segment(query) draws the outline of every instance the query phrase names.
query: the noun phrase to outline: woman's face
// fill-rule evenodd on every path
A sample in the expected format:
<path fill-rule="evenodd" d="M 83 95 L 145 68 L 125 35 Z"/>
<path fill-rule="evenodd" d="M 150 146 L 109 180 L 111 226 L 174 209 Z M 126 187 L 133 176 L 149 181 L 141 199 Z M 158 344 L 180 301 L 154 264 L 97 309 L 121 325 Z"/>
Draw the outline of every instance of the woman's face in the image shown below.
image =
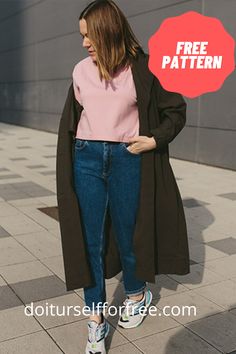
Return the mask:
<path fill-rule="evenodd" d="M 89 54 L 94 62 L 96 62 L 96 53 L 87 35 L 87 24 L 85 19 L 81 19 L 79 22 L 80 32 L 83 38 L 83 47 L 87 49 Z"/>

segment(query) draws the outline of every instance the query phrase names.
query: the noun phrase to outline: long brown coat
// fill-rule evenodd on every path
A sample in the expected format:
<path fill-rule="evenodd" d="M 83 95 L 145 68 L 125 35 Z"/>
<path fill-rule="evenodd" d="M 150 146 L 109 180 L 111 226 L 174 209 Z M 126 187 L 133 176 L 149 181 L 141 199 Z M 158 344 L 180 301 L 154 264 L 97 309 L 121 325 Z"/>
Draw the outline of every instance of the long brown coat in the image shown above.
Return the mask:
<path fill-rule="evenodd" d="M 135 255 L 137 260 L 136 275 L 139 279 L 149 282 L 155 283 L 155 275 L 168 273 L 181 274 L 186 274 L 190 272 L 186 221 L 181 197 L 169 160 L 169 152 L 168 145 L 184 127 L 186 120 L 186 104 L 181 95 L 164 90 L 159 81 L 150 71 L 148 67 L 148 55 L 140 53 L 137 58 L 132 61 L 132 72 L 136 90 L 140 124 L 139 135 L 154 137 L 158 146 L 155 149 L 141 153 L 141 185 L 140 198 L 133 241 Z M 81 221 L 80 207 L 75 192 L 73 177 L 74 144 L 77 127 L 83 107 L 75 99 L 72 82 L 71 82 L 59 125 L 57 148 L 56 175 L 58 208 L 66 283 L 67 291 L 93 285 Z M 104 269 L 106 279 L 113 277 L 122 270 L 118 249 L 112 225 L 112 221 L 108 210 L 105 225 L 106 248 L 105 252 Z"/>

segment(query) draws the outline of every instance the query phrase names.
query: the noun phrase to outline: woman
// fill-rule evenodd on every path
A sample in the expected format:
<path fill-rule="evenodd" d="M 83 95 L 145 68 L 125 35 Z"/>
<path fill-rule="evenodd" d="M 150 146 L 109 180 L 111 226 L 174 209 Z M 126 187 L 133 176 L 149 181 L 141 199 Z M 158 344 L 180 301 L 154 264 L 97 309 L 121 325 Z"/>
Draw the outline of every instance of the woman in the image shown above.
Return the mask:
<path fill-rule="evenodd" d="M 158 109 L 165 118 L 159 128 L 147 130 L 142 121 L 149 96 L 144 94 L 140 95 L 138 76 L 147 70 L 147 62 L 142 59 L 145 55 L 122 12 L 113 1 L 101 0 L 90 3 L 79 16 L 79 25 L 84 47 L 90 55 L 75 65 L 73 72 L 73 93 L 69 91 L 59 128 L 57 158 L 57 190 L 60 226 L 61 230 L 67 289 L 75 289 L 75 272 L 79 273 L 79 269 L 73 268 L 71 258 L 81 261 L 81 277 L 84 277 L 84 299 L 91 312 L 88 324 L 89 334 L 85 353 L 106 353 L 104 342 L 109 330 L 109 326 L 102 312 L 102 305 L 106 302 L 105 279 L 115 275 L 122 267 L 124 289 L 127 297 L 118 324 L 124 328 L 132 328 L 141 324 L 152 299 L 151 291 L 146 288 L 146 281 L 153 281 L 153 274 L 170 273 L 185 274 L 189 272 L 188 251 L 184 214 L 178 190 L 168 160 L 167 146 L 184 126 L 186 104 L 180 95 L 166 92 L 151 74 L 141 82 L 143 88 L 151 86 L 158 94 Z M 144 185 L 142 181 L 151 168 L 156 169 L 158 162 L 167 168 L 160 174 L 165 176 L 165 183 L 170 183 L 171 192 L 166 200 L 174 203 L 174 208 L 164 209 L 166 216 L 174 217 L 176 224 L 170 227 L 163 222 L 168 243 L 168 237 L 173 238 L 172 231 L 177 234 L 175 241 L 176 248 L 168 251 L 174 256 L 163 259 L 156 259 L 158 247 L 165 252 L 171 244 L 158 244 L 159 240 L 154 239 L 154 215 L 143 215 L 143 226 L 148 218 L 152 220 L 150 226 L 146 227 L 147 236 L 143 235 L 136 240 L 140 222 L 140 200 L 146 201 L 146 207 L 154 213 L 160 196 L 156 197 L 156 190 L 152 183 L 143 195 L 142 189 Z M 75 208 L 70 209 L 75 192 L 79 207 L 81 244 L 74 240 L 69 245 L 68 234 L 72 232 L 71 216 Z M 148 246 L 148 253 L 155 251 L 145 265 L 137 247 L 143 252 Z M 72 157 L 68 155 L 70 141 L 65 131 L 73 131 L 74 139 Z M 112 230 L 107 238 L 107 213 L 111 217 Z M 155 100 L 151 100 L 148 105 L 151 110 L 157 109 Z M 72 177 L 66 168 L 65 163 L 72 166 Z M 157 117 L 152 116 L 151 126 L 155 126 Z M 161 186 L 163 182 L 155 172 Z M 115 258 L 108 263 L 106 257 Z M 146 134 L 139 134 L 146 129 Z M 69 117 L 73 116 L 69 124 Z"/>

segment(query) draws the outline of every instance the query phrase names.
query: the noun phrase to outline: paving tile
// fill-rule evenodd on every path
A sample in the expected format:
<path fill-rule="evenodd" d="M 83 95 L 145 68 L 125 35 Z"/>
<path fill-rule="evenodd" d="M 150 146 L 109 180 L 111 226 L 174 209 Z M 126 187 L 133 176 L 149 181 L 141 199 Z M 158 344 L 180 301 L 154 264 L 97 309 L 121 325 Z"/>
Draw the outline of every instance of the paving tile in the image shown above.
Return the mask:
<path fill-rule="evenodd" d="M 54 170 L 50 170 L 52 171 L 48 171 L 38 172 L 41 174 L 46 176 L 49 175 L 56 175 L 56 171 Z"/>
<path fill-rule="evenodd" d="M 0 286 L 7 285 L 6 281 L 5 281 L 1 275 L 0 276 Z"/>
<path fill-rule="evenodd" d="M 30 197 L 30 199 L 27 195 L 27 198 L 22 199 L 18 200 L 12 200 L 8 202 L 8 204 L 13 206 L 17 208 L 18 207 L 20 206 L 39 205 L 40 202 L 42 206 L 43 206 L 47 205 L 41 201 L 37 198 L 34 198 Z"/>
<path fill-rule="evenodd" d="M 46 168 L 47 168 L 47 166 L 42 164 L 37 164 L 35 165 L 27 165 L 26 167 L 30 169 Z"/>
<path fill-rule="evenodd" d="M 0 261 L 0 267 L 7 265 L 24 262 L 27 262 L 35 259 L 35 257 L 26 249 L 12 237 L 6 237 L 4 238 L 0 238 L 0 250 L 1 254 Z"/>
<path fill-rule="evenodd" d="M 6 237 L 10 237 L 11 236 L 4 228 L 0 226 L 0 238 Z"/>
<path fill-rule="evenodd" d="M 0 216 L 12 216 L 20 213 L 19 212 L 15 207 L 11 205 L 7 202 L 0 202 Z"/>
<path fill-rule="evenodd" d="M 217 196 L 225 198 L 232 200 L 236 200 L 236 193 L 234 192 L 229 193 L 217 194 Z"/>
<path fill-rule="evenodd" d="M 57 222 L 56 227 L 51 228 L 47 229 L 48 233 L 49 233 L 54 237 L 55 237 L 60 240 L 61 243 L 61 235 L 59 226 L 59 222 L 58 224 Z"/>
<path fill-rule="evenodd" d="M 40 259 L 43 258 L 57 256 L 62 254 L 61 240 L 57 239 L 51 235 L 51 234 L 46 231 L 41 231 L 43 232 L 36 232 L 29 234 L 28 233 L 23 235 L 14 236 L 14 238 L 33 254 L 36 257 Z"/>
<path fill-rule="evenodd" d="M 49 269 L 63 281 L 65 281 L 64 266 L 63 258 L 61 254 L 60 256 L 49 257 L 41 259 L 40 262 L 46 265 L 47 268 Z"/>
<path fill-rule="evenodd" d="M 219 283 L 213 284 L 199 288 L 195 289 L 195 292 L 217 304 L 225 308 L 225 309 L 236 308 L 236 282 L 230 281 L 231 280 L 227 280 Z"/>
<path fill-rule="evenodd" d="M 33 316 L 27 316 L 25 312 L 25 305 L 20 305 L 22 306 L 15 307 L 8 309 L 0 311 L 0 325 L 1 329 L 0 334 L 0 341 L 7 340 L 16 337 L 22 336 L 31 333 L 39 331 L 42 329 L 38 323 Z"/>
<path fill-rule="evenodd" d="M 16 146 L 17 149 L 32 149 L 32 146 Z"/>
<path fill-rule="evenodd" d="M 39 204 L 40 209 L 35 205 L 36 206 L 29 205 L 31 206 L 20 206 L 16 208 L 25 215 L 29 217 L 40 225 L 45 229 L 48 230 L 49 228 L 53 228 L 57 227 L 58 223 L 59 222 L 45 213 L 41 212 L 41 208 L 44 209 L 44 205 L 43 207 L 42 204 Z M 55 210 L 55 214 L 57 214 L 57 210 Z"/>
<path fill-rule="evenodd" d="M 214 215 L 205 206 L 199 206 L 199 207 L 189 209 L 185 209 L 186 211 L 185 213 L 186 217 L 187 227 L 191 229 L 193 224 L 197 225 L 199 229 L 197 231 L 201 233 L 204 230 L 208 228 L 215 223 L 216 223 Z"/>
<path fill-rule="evenodd" d="M 15 136 L 16 134 L 17 133 L 12 133 L 5 130 L 4 129 L 4 134 L 10 136 Z"/>
<path fill-rule="evenodd" d="M 225 232 L 219 232 L 219 229 L 212 229 L 208 227 L 205 228 L 201 225 L 197 223 L 192 222 L 192 220 L 187 217 L 188 230 L 189 238 L 193 239 L 198 242 L 201 243 L 208 242 L 213 240 L 224 239 L 225 237 Z"/>
<path fill-rule="evenodd" d="M 129 344 L 122 345 L 114 348 L 110 350 L 109 349 L 109 354 L 125 354 L 129 353 L 130 354 L 138 354 L 143 353 L 135 347 L 132 343 L 127 343 Z"/>
<path fill-rule="evenodd" d="M 88 332 L 87 325 L 87 319 L 83 320 L 56 327 L 48 330 L 48 332 L 54 339 L 62 349 L 65 353 L 69 354 L 80 353 L 84 353 L 87 341 Z M 110 325 L 110 331 L 106 340 L 106 346 L 107 350 L 111 349 L 117 346 L 128 343 L 128 340 L 124 337 Z"/>
<path fill-rule="evenodd" d="M 190 231 L 189 229 L 188 232 L 188 243 L 190 247 L 199 245 L 203 243 L 203 240 L 199 240 L 192 238 Z"/>
<path fill-rule="evenodd" d="M 224 236 L 219 238 L 221 239 L 226 237 L 226 235 L 233 236 L 231 231 L 236 229 L 236 220 L 233 214 L 232 216 L 229 220 L 229 218 L 225 218 L 219 217 L 218 218 L 214 220 L 214 222 L 203 225 L 204 226 L 203 235 L 206 231 L 209 235 L 213 236 L 215 232 L 216 233 L 216 238 L 207 239 L 204 235 L 203 236 L 205 239 L 205 241 L 209 241 L 218 239 L 217 234 L 224 234 L 222 235 Z M 202 221 L 200 217 L 198 221 L 201 223 Z M 222 213 L 226 213 L 225 209 Z M 203 220 L 203 222 L 208 222 L 204 220 Z"/>
<path fill-rule="evenodd" d="M 0 180 L 4 180 L 4 179 L 8 180 L 14 178 L 22 178 L 23 176 L 16 174 L 10 174 L 6 175 L 0 175 Z"/>
<path fill-rule="evenodd" d="M 226 279 L 229 279 L 233 277 L 236 277 L 236 266 L 235 268 L 236 260 L 236 255 L 230 255 L 230 256 L 209 261 L 204 263 L 204 266 L 209 269 L 222 276 Z"/>
<path fill-rule="evenodd" d="M 231 351 L 235 350 L 236 346 L 236 337 L 235 333 L 236 323 L 236 317 L 229 312 L 227 311 L 202 319 L 198 321 L 195 321 L 187 325 L 188 328 L 195 333 L 218 349 L 225 353 L 231 352 Z"/>
<path fill-rule="evenodd" d="M 16 157 L 14 158 L 9 158 L 9 160 L 16 161 L 23 161 L 28 159 L 24 157 Z"/>
<path fill-rule="evenodd" d="M 236 282 L 236 277 L 231 277 L 230 280 L 234 282 Z"/>
<path fill-rule="evenodd" d="M 37 197 L 54 195 L 55 193 L 33 182 L 29 181 L 30 182 L 22 182 L 14 183 L 0 184 L 0 196 L 4 198 L 5 200 L 22 199 L 32 197 Z"/>
<path fill-rule="evenodd" d="M 29 217 L 19 212 L 20 213 L 14 215 L 14 219 L 11 215 L 9 216 L 0 217 L 0 222 L 3 228 L 12 235 L 18 235 L 28 233 L 35 233 L 38 231 L 42 231 L 44 230 L 42 226 L 35 222 Z"/>
<path fill-rule="evenodd" d="M 14 283 L 11 284 L 11 288 L 24 303 L 28 303 L 42 300 L 53 297 L 64 295 L 67 293 L 65 285 L 65 283 L 55 276 L 48 276 L 45 277 Z M 70 293 L 73 291 L 69 291 L 71 292 L 67 292 Z"/>
<path fill-rule="evenodd" d="M 198 263 L 207 261 L 213 259 L 222 258 L 220 257 L 224 257 L 227 255 L 221 250 L 217 250 L 209 246 L 212 246 L 208 243 L 198 243 L 198 245 L 192 246 L 192 244 L 189 248 L 190 252 L 190 256 L 194 261 L 198 262 Z M 215 242 L 219 242 L 217 241 L 212 241 Z"/>
<path fill-rule="evenodd" d="M 230 310 L 230 313 L 236 316 L 236 308 L 234 308 Z"/>
<path fill-rule="evenodd" d="M 57 205 L 57 198 L 56 194 L 52 196 L 38 197 L 37 196 L 37 200 L 43 203 L 47 206 L 49 207 Z"/>
<path fill-rule="evenodd" d="M 45 331 L 40 331 L 35 333 L 34 333 L 21 337 L 6 341 L 0 343 L 0 352 L 6 354 L 40 354 L 44 353 L 57 354 L 63 353 L 55 343 Z"/>
<path fill-rule="evenodd" d="M 197 262 L 192 260 L 191 258 L 189 261 L 190 266 L 194 264 L 197 264 Z"/>
<path fill-rule="evenodd" d="M 69 294 L 31 303 L 26 303 L 27 313 L 34 315 L 36 319 L 40 322 L 42 326 L 46 329 L 72 322 L 77 321 L 84 319 L 88 317 L 83 314 L 83 310 L 84 302 L 76 293 L 73 292 Z"/>
<path fill-rule="evenodd" d="M 179 323 L 184 324 L 191 322 L 210 315 L 224 311 L 224 309 L 216 304 L 198 294 L 192 290 L 187 291 L 189 292 L 179 293 L 181 294 L 172 295 L 162 298 L 158 301 L 159 300 L 153 300 L 152 303 L 162 310 L 167 312 L 168 315 L 173 318 Z M 186 308 L 183 306 L 191 306 L 191 308 Z M 168 306 L 167 308 L 164 306 Z M 165 315 L 165 313 L 162 314 Z"/>
<path fill-rule="evenodd" d="M 175 294 L 181 292 L 183 292 L 189 290 L 182 284 L 171 278 L 166 275 L 157 275 L 155 278 L 155 284 L 153 283 L 147 283 L 147 287 L 151 290 L 153 295 L 153 299 L 155 299 L 161 297 L 170 296 L 168 295 Z"/>
<path fill-rule="evenodd" d="M 190 267 L 190 273 L 185 275 L 179 275 L 169 274 L 168 277 L 169 277 L 180 283 L 189 289 L 199 288 L 206 285 L 211 284 L 213 284 L 221 281 L 225 279 L 224 278 L 223 276 L 214 272 L 200 264 L 195 264 Z"/>
<path fill-rule="evenodd" d="M 128 330 L 118 326 L 119 313 L 119 309 L 117 309 L 117 313 L 114 309 L 109 310 L 112 312 L 107 312 L 107 318 L 110 323 L 125 337 L 130 341 L 134 341 L 134 340 L 167 330 L 171 328 L 182 326 L 172 318 L 168 316 L 164 316 L 161 310 L 157 309 L 155 305 L 150 305 L 149 310 L 150 311 L 143 321 L 141 325 L 137 327 Z"/>
<path fill-rule="evenodd" d="M 9 266 L 0 267 L 0 273 L 9 284 L 14 283 L 16 283 L 20 281 L 26 281 L 49 276 L 52 276 L 53 274 L 47 267 L 38 260 L 33 260 L 35 261 L 21 263 L 17 264 L 7 265 Z"/>
<path fill-rule="evenodd" d="M 0 305 L 0 309 L 2 312 L 2 310 L 22 305 L 22 301 L 18 298 L 12 289 L 7 285 L 3 285 L 1 286 L 0 287 L 0 300 L 1 298 Z"/>
<path fill-rule="evenodd" d="M 24 192 L 28 194 L 29 198 L 31 195 L 31 197 L 48 196 L 56 194 L 34 182 L 30 181 L 28 182 L 24 182 L 14 183 L 14 188 L 19 189 Z"/>
<path fill-rule="evenodd" d="M 236 254 L 236 238 L 230 237 L 223 239 L 214 241 L 206 242 L 206 244 L 225 253 L 229 255 Z"/>
<path fill-rule="evenodd" d="M 137 340 L 133 342 L 143 353 L 154 354 L 158 353 L 159 354 L 197 354 L 201 353 L 208 354 L 219 354 L 220 352 L 207 343 L 199 337 L 182 326 L 172 329 Z"/>
<path fill-rule="evenodd" d="M 26 193 L 20 190 L 15 189 L 11 184 L 0 184 L 0 197 L 7 201 L 19 199 L 29 198 L 29 195 Z"/>
<path fill-rule="evenodd" d="M 4 129 L 0 131 L 5 135 L 9 135 L 7 136 L 13 135 L 15 135 L 10 133 L 5 129 Z"/>
<path fill-rule="evenodd" d="M 54 219 L 58 221 L 59 221 L 58 212 L 58 207 L 56 206 L 52 206 L 54 207 L 42 207 L 38 209 L 43 213 L 44 213 Z"/>
<path fill-rule="evenodd" d="M 203 201 L 200 201 L 196 199 L 192 198 L 184 198 L 183 200 L 183 204 L 185 208 L 192 208 L 201 206 L 206 205 L 210 204 Z"/>

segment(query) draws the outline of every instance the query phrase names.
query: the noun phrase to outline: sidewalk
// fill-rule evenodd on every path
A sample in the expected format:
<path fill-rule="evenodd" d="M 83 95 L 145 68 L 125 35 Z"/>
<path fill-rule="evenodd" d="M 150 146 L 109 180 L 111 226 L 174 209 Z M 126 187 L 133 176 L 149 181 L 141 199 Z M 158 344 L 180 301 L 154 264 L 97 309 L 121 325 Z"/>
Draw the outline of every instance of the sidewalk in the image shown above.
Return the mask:
<path fill-rule="evenodd" d="M 56 154 L 57 134 L 48 133 L 22 127 L 0 123 L 0 311 L 0 353 L 15 353 L 19 354 L 38 353 L 50 353 L 83 354 L 87 338 L 87 319 L 86 315 L 74 316 L 74 311 L 69 315 L 60 316 L 46 315 L 46 306 L 58 305 L 59 315 L 64 307 L 84 306 L 83 289 L 67 292 L 64 281 L 64 273 L 59 226 L 57 219 L 56 178 Z M 170 159 L 183 200 L 188 229 L 191 260 L 191 273 L 185 276 L 169 275 L 156 276 L 156 284 L 148 284 L 153 293 L 153 304 L 158 310 L 155 316 L 148 315 L 140 326 L 135 329 L 125 330 L 117 326 L 118 316 L 106 315 L 111 325 L 111 330 L 107 340 L 108 353 L 115 354 L 121 353 L 134 354 L 143 353 L 154 354 L 197 354 L 236 353 L 236 172 L 175 159 Z M 116 278 L 106 280 L 107 300 L 110 306 L 121 306 L 124 299 L 121 273 Z M 178 314 L 178 309 L 183 311 L 183 306 L 196 306 L 196 315 Z M 32 316 L 25 316 L 24 307 L 32 303 L 39 311 Z M 168 311 L 169 316 L 165 316 L 162 311 L 165 306 L 169 306 Z"/>

